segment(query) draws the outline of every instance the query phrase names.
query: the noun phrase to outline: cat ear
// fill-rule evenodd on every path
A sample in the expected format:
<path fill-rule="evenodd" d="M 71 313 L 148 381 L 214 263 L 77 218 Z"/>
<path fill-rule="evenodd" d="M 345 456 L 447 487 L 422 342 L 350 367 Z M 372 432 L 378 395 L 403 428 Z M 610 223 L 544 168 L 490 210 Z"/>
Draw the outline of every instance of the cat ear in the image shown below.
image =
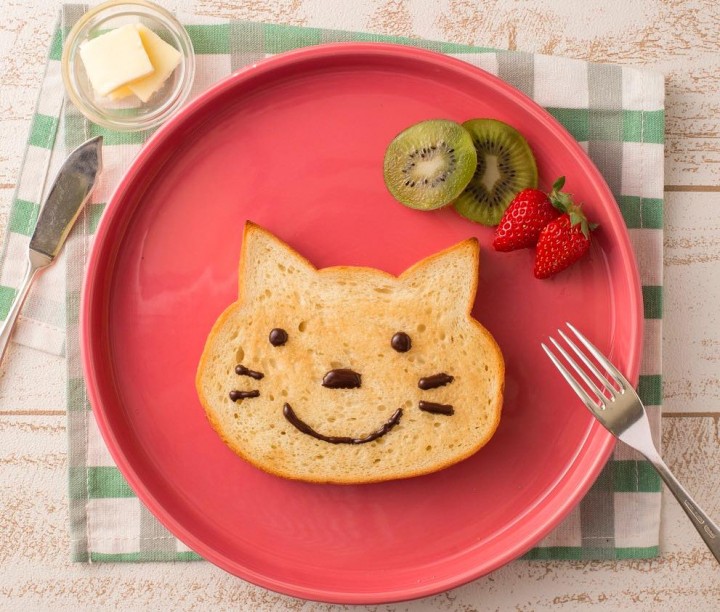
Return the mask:
<path fill-rule="evenodd" d="M 400 277 L 404 285 L 411 288 L 419 298 L 439 307 L 445 311 L 458 311 L 468 314 L 474 302 L 477 289 L 479 270 L 479 245 L 477 239 L 470 238 L 443 251 L 434 254 L 418 262 L 404 272 Z"/>
<path fill-rule="evenodd" d="M 303 257 L 288 245 L 260 226 L 248 221 L 245 226 L 239 269 L 239 296 L 242 301 L 247 302 L 257 300 L 262 301 L 272 296 L 276 299 L 294 299 L 298 288 L 305 286 L 308 275 L 316 273 L 316 269 Z"/>

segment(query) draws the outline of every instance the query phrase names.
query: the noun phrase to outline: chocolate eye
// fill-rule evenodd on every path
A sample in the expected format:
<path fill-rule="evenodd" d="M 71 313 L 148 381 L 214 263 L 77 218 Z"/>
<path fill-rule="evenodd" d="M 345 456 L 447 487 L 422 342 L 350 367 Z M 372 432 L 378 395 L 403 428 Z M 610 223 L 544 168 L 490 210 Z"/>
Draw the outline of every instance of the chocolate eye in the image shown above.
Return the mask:
<path fill-rule="evenodd" d="M 269 342 L 275 347 L 284 345 L 288 340 L 288 334 L 284 329 L 280 328 L 275 328 L 270 331 L 269 337 Z"/>
<path fill-rule="evenodd" d="M 409 351 L 412 345 L 409 335 L 404 332 L 397 332 L 392 336 L 391 343 L 391 347 L 396 351 L 402 353 Z"/>

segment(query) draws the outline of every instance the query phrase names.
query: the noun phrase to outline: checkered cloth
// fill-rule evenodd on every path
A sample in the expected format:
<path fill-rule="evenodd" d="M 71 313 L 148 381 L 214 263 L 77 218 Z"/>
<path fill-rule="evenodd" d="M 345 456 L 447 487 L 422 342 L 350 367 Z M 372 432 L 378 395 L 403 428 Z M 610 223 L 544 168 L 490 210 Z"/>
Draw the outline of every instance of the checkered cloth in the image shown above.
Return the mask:
<path fill-rule="evenodd" d="M 67 357 L 67 398 L 72 558 L 77 561 L 126 561 L 187 560 L 200 558 L 168 533 L 139 501 L 114 464 L 99 433 L 87 399 L 79 355 L 78 310 L 82 276 L 95 229 L 112 190 L 150 133 L 115 133 L 87 122 L 64 98 L 59 63 L 64 35 L 85 10 L 81 5 L 66 5 L 52 44 L 0 259 L 0 319 L 6 316 L 24 270 L 28 241 L 49 181 L 70 150 L 94 135 L 104 135 L 104 172 L 100 184 L 78 222 L 57 264 L 39 279 L 30 294 L 14 337 L 15 342 Z M 194 96 L 231 72 L 269 56 L 302 46 L 339 41 L 378 41 L 411 45 L 450 54 L 499 76 L 534 99 L 562 123 L 590 155 L 608 182 L 625 219 L 639 264 L 644 303 L 645 333 L 639 392 L 648 409 L 657 443 L 659 439 L 661 405 L 664 83 L 661 75 L 626 67 L 595 64 L 561 58 L 394 37 L 244 22 L 210 21 L 191 17 L 183 19 L 198 54 Z M 652 557 L 658 554 L 661 482 L 649 464 L 621 443 L 592 488 L 567 519 L 524 558 L 529 559 L 599 559 Z"/>

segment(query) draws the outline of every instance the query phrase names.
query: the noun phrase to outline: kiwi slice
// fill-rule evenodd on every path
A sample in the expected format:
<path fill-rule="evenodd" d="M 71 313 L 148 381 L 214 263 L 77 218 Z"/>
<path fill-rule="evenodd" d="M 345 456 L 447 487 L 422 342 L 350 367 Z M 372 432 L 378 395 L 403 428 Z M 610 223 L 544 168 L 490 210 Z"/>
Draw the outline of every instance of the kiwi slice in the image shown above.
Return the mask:
<path fill-rule="evenodd" d="M 424 121 L 413 125 L 396 136 L 387 148 L 384 161 L 384 180 L 391 194 L 401 203 L 411 208 L 422 210 L 433 210 L 451 203 L 467 186 L 475 171 L 477 163 L 476 150 L 469 133 L 459 124 L 449 120 L 437 119 Z"/>
<path fill-rule="evenodd" d="M 454 205 L 458 212 L 469 219 L 490 226 L 498 224 L 505 210 L 515 195 L 522 189 L 537 187 L 538 175 L 535 159 L 528 143 L 516 129 L 505 123 L 495 119 L 483 118 L 466 121 L 463 126 L 470 134 L 477 152 L 477 167 L 473 177 Z"/>

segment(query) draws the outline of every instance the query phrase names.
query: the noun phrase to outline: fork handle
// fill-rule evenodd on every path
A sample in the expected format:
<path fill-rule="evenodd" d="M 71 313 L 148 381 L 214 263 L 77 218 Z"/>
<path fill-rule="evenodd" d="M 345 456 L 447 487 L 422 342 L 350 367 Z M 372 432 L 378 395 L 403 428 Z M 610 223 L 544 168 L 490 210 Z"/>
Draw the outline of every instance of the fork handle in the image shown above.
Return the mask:
<path fill-rule="evenodd" d="M 690 519 L 716 560 L 720 563 L 720 529 L 697 504 L 691 496 L 676 478 L 661 458 L 657 456 L 648 458 L 677 500 Z"/>

